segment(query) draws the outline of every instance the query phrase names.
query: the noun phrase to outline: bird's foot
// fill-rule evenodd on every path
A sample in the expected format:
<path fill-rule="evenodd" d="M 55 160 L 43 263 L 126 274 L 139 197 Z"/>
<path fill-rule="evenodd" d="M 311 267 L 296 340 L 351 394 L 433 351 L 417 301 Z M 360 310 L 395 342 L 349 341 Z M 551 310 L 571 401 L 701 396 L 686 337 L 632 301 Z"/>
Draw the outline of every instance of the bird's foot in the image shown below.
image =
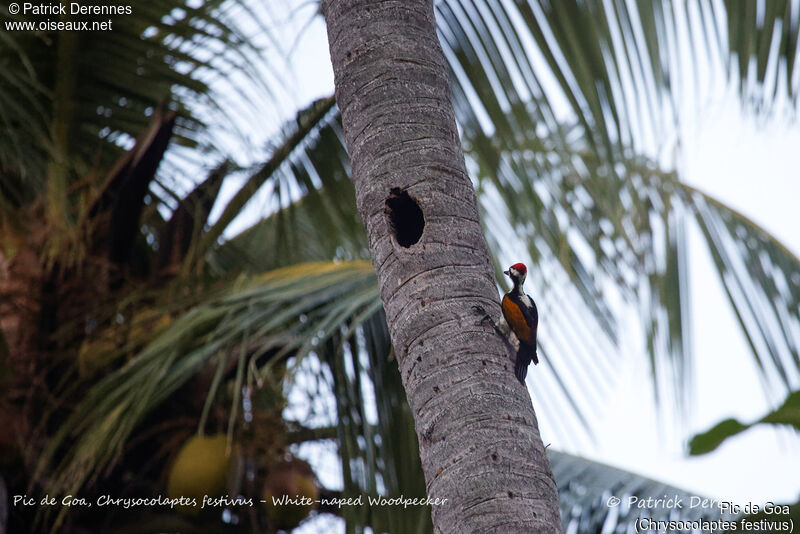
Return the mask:
<path fill-rule="evenodd" d="M 483 316 L 477 325 L 481 325 L 487 321 L 492 321 L 491 316 L 486 312 L 484 308 L 478 305 L 473 305 L 472 308 L 474 312 L 478 315 L 483 315 Z"/>

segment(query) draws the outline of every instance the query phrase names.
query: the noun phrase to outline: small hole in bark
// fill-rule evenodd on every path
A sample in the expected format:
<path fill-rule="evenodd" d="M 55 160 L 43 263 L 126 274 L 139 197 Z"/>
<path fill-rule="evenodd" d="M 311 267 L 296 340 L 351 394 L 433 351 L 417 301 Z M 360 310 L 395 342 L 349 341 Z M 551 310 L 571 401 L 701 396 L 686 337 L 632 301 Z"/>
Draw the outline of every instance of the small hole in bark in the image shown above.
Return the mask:
<path fill-rule="evenodd" d="M 422 235 L 425 223 L 423 214 L 417 202 L 409 196 L 407 192 L 398 188 L 393 188 L 385 202 L 386 212 L 389 217 L 391 229 L 398 243 L 404 248 L 408 248 L 417 243 Z"/>
<path fill-rule="evenodd" d="M 351 58 L 352 54 L 349 50 L 346 54 L 346 56 L 348 59 Z"/>
<path fill-rule="evenodd" d="M 514 497 L 514 493 L 512 491 L 508 491 L 508 497 L 513 499 Z"/>
<path fill-rule="evenodd" d="M 497 461 L 498 459 L 498 455 L 496 453 L 492 453 L 491 456 L 491 457 L 493 461 Z"/>

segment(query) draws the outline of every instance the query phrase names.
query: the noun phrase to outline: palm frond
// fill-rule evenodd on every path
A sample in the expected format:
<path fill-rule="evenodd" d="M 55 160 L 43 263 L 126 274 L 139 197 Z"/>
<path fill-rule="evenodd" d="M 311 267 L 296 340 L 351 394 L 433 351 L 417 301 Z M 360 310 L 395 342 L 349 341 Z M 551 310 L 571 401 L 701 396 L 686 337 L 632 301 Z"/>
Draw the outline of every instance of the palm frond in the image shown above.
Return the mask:
<path fill-rule="evenodd" d="M 576 422 L 587 403 L 570 397 L 570 384 L 583 384 L 584 400 L 603 396 L 602 386 L 590 376 L 598 371 L 610 375 L 618 336 L 619 301 L 637 308 L 657 394 L 669 390 L 679 402 L 690 389 L 691 335 L 686 238 L 692 216 L 704 230 L 726 287 L 733 282 L 729 274 L 742 273 L 736 284 L 749 286 L 749 291 L 763 294 L 764 311 L 749 309 L 741 290 L 728 290 L 732 302 L 740 319 L 758 359 L 772 361 L 764 377 L 775 375 L 784 383 L 787 369 L 799 365 L 794 335 L 797 312 L 794 277 L 799 262 L 773 241 L 756 239 L 754 250 L 739 249 L 738 258 L 718 254 L 721 239 L 736 238 L 729 227 L 724 236 L 712 234 L 705 220 L 713 215 L 705 197 L 680 182 L 677 172 L 657 164 L 649 156 L 675 125 L 678 93 L 670 76 L 678 54 L 673 45 L 677 25 L 690 32 L 696 52 L 712 62 L 730 53 L 719 49 L 722 19 L 733 25 L 740 14 L 714 8 L 687 9 L 672 2 L 616 2 L 514 3 L 485 0 L 453 2 L 437 2 L 439 31 L 452 72 L 457 114 L 470 169 L 476 173 L 489 241 L 498 259 L 524 247 L 536 266 L 545 315 L 560 319 L 543 331 L 543 350 L 561 354 L 553 363 L 545 397 L 565 399 Z M 258 175 L 259 186 L 269 179 L 275 195 L 304 197 L 213 251 L 208 259 L 223 270 L 245 259 L 247 264 L 265 269 L 280 265 L 274 261 L 297 254 L 297 260 L 329 257 L 342 251 L 349 258 L 359 240 L 334 247 L 346 234 L 329 218 L 334 209 L 322 199 L 336 191 L 351 199 L 349 190 L 334 185 L 347 169 L 340 136 L 326 134 L 337 128 L 335 114 L 319 122 L 319 137 L 296 147 L 288 164 L 276 168 L 272 177 Z M 779 267 L 769 272 L 758 257 L 777 251 Z M 287 254 L 258 254 L 264 243 Z M 732 264 L 748 262 L 752 280 Z M 590 365 L 560 365 L 575 358 L 594 362 Z M 764 233 L 744 219 L 745 232 Z M 564 340 L 593 339 L 584 345 Z M 785 281 L 778 290 L 772 276 Z M 714 200 L 713 210 L 727 210 Z M 780 9 L 765 16 L 772 17 L 780 18 Z"/>
<path fill-rule="evenodd" d="M 607 386 L 595 376 L 612 376 L 620 303 L 638 308 L 655 383 L 665 375 L 675 391 L 688 384 L 689 344 L 685 233 L 693 217 L 703 231 L 731 301 L 767 381 L 788 384 L 789 370 L 800 368 L 797 342 L 800 261 L 751 221 L 682 183 L 669 165 L 654 165 L 675 125 L 678 95 L 675 77 L 677 27 L 687 28 L 701 57 L 737 58 L 734 74 L 748 80 L 746 92 L 779 101 L 777 83 L 787 73 L 785 90 L 796 103 L 796 17 L 788 2 L 768 8 L 753 21 L 729 4 L 687 8 L 677 2 L 513 2 L 502 0 L 439 1 L 439 30 L 454 82 L 455 105 L 470 169 L 476 179 L 496 263 L 525 248 L 531 257 L 543 315 L 552 318 L 542 336 L 542 353 L 555 353 L 535 400 L 569 432 L 570 421 L 587 422 Z M 302 113 L 281 136 L 268 162 L 246 175 L 244 183 L 195 250 L 219 276 L 249 273 L 214 293 L 196 295 L 194 307 L 169 307 L 176 320 L 88 392 L 42 456 L 38 476 L 55 463 L 49 487 L 53 493 L 74 492 L 113 468 L 140 423 L 216 357 L 248 363 L 237 368 L 257 380 L 278 357 L 315 355 L 328 367 L 336 405 L 345 490 L 352 493 L 417 492 L 421 481 L 414 469 L 397 469 L 407 458 L 416 458 L 416 439 L 392 362 L 372 267 L 365 262 L 339 261 L 365 257 L 364 234 L 356 217 L 348 164 L 331 97 Z M 245 37 L 218 2 L 191 9 L 179 20 L 164 16 L 166 0 L 142 6 L 141 19 L 130 33 L 91 37 L 93 46 L 108 48 L 86 57 L 104 64 L 86 79 L 96 85 L 74 116 L 86 128 L 72 141 L 83 150 L 84 168 L 103 168 L 141 129 L 166 88 L 183 101 L 197 95 L 209 117 L 185 111 L 175 128 L 188 145 L 206 142 L 203 126 L 223 104 L 203 96 L 209 86 L 240 67 L 244 73 L 255 50 L 244 45 L 221 65 L 207 55 L 217 44 L 242 44 Z M 6 34 L 3 52 L 14 66 L 0 86 L 14 105 L 0 104 L 0 127 L 10 128 L 27 119 L 38 125 L 32 150 L 20 136 L 0 148 L 0 172 L 12 178 L 0 181 L 1 201 L 16 205 L 42 185 L 17 168 L 28 150 L 50 153 L 52 79 L 34 77 L 53 62 L 31 36 Z M 579 503 L 562 512 L 569 528 L 622 528 L 632 509 L 609 510 L 597 495 L 661 494 L 674 489 L 605 467 L 588 467 L 575 458 L 552 456 L 563 502 Z M 225 242 L 217 243 L 260 190 L 271 194 L 270 217 Z M 423 515 L 413 518 L 391 509 L 367 518 L 352 509 L 351 525 L 390 525 L 402 520 L 405 531 L 428 528 Z M 184 195 L 161 173 L 153 204 L 174 209 Z M 160 48 L 139 74 L 134 67 L 152 47 Z M 296 261 L 334 259 L 338 262 L 294 267 Z M 370 389 L 382 388 L 373 400 Z"/>
<path fill-rule="evenodd" d="M 776 239 L 744 215 L 693 189 L 691 195 L 692 207 L 718 270 L 729 301 L 746 336 L 759 368 L 767 380 L 765 391 L 779 396 L 792 388 L 792 378 L 800 367 L 800 340 L 797 334 L 800 330 L 800 260 Z M 768 387 L 777 382 L 784 387 L 779 389 Z"/>
<path fill-rule="evenodd" d="M 157 0 L 134 8 L 131 13 L 112 18 L 113 31 L 81 32 L 5 32 L 0 41 L 0 61 L 4 65 L 0 79 L 0 129 L 4 142 L 0 144 L 0 169 L 4 183 L 14 181 L 41 193 L 49 161 L 66 165 L 63 178 L 76 188 L 55 188 L 53 194 L 74 193 L 92 185 L 92 178 L 108 169 L 130 143 L 146 126 L 159 103 L 171 95 L 177 103 L 172 108 L 181 111 L 176 130 L 178 143 L 210 149 L 218 144 L 207 127 L 213 124 L 217 130 L 238 131 L 237 123 L 231 119 L 231 109 L 219 101 L 246 80 L 252 88 L 242 101 L 256 106 L 246 112 L 267 111 L 279 83 L 264 81 L 268 63 L 280 55 L 274 53 L 269 61 L 253 35 L 252 24 L 258 19 L 241 17 L 241 10 L 253 10 L 247 0 L 228 2 L 219 0 L 192 6 L 172 0 Z M 36 16 L 12 15 L 5 11 L 6 21 L 40 23 Z M 10 201 L 4 187 L 2 202 Z M 266 16 L 260 9 L 257 16 Z"/>
<path fill-rule="evenodd" d="M 780 0 L 773 2 L 724 2 L 727 42 L 722 44 L 728 60 L 728 68 L 738 80 L 740 91 L 746 103 L 762 113 L 769 113 L 774 111 L 783 98 L 788 97 L 792 106 L 796 111 L 800 79 L 797 75 L 797 50 L 799 29 L 797 6 L 788 0 Z"/>
<path fill-rule="evenodd" d="M 277 208 L 267 217 L 209 251 L 205 260 L 219 273 L 242 268 L 251 272 L 259 272 L 300 262 L 331 260 L 347 260 L 368 257 L 366 236 L 355 205 L 355 195 L 349 175 L 349 163 L 342 139 L 337 113 L 326 117 L 269 177 L 270 197 Z"/>
<path fill-rule="evenodd" d="M 244 207 L 269 179 L 273 177 L 276 172 L 298 146 L 305 142 L 308 137 L 314 134 L 319 125 L 324 125 L 326 116 L 335 102 L 332 96 L 313 103 L 308 113 L 298 113 L 297 127 L 273 153 L 268 161 L 261 166 L 256 172 L 247 178 L 244 184 L 227 204 L 217 220 L 203 237 L 198 246 L 197 254 L 202 254 L 212 246 L 230 224 L 241 212 Z"/>
<path fill-rule="evenodd" d="M 667 484 L 583 458 L 552 450 L 547 450 L 558 489 L 562 519 L 565 533 L 605 532 L 622 533 L 635 531 L 635 521 L 643 517 L 654 521 L 681 520 L 694 521 L 699 520 L 714 521 L 735 519 L 731 514 L 723 514 L 718 506 L 710 504 L 710 499 L 701 506 L 702 497 Z"/>
<path fill-rule="evenodd" d="M 169 220 L 160 225 L 156 263 L 156 270 L 161 273 L 175 273 L 186 257 L 191 255 L 192 246 L 197 244 L 209 217 L 212 208 L 218 196 L 223 181 L 230 170 L 231 166 L 230 162 L 225 160 L 213 170 L 205 180 L 199 184 L 183 198 L 178 201 L 178 205 L 172 213 Z"/>
<path fill-rule="evenodd" d="M 92 386 L 51 440 L 39 461 L 36 479 L 44 478 L 48 491 L 74 493 L 86 484 L 91 483 L 118 460 L 132 434 L 145 417 L 160 405 L 218 354 L 234 351 L 246 342 L 250 363 L 259 381 L 270 363 L 291 354 L 298 361 L 340 333 L 340 327 L 346 325 L 350 334 L 381 308 L 374 271 L 369 263 L 362 261 L 306 264 L 275 270 L 260 276 L 240 279 L 210 300 L 185 312 L 121 367 Z M 54 466 L 50 463 L 65 446 L 66 452 Z M 265 362 L 259 359 L 268 353 L 274 358 Z"/>
<path fill-rule="evenodd" d="M 332 383 L 331 388 L 336 400 L 338 445 L 344 482 L 343 496 L 356 498 L 360 495 L 415 498 L 424 498 L 426 490 L 418 452 L 419 448 L 411 412 L 405 397 L 396 362 L 391 356 L 391 345 L 383 311 L 381 307 L 379 313 L 372 314 L 361 326 L 361 331 L 337 349 L 332 345 L 324 354 L 323 360 L 331 370 Z M 355 532 L 366 526 L 380 532 L 424 533 L 432 531 L 430 508 L 421 506 L 408 508 L 388 506 L 363 506 L 342 510 L 348 531 Z"/>
<path fill-rule="evenodd" d="M 691 333 L 686 242 L 691 217 L 706 229 L 703 219 L 714 216 L 701 198 L 680 182 L 677 172 L 647 156 L 676 125 L 677 91 L 670 79 L 678 53 L 671 44 L 677 25 L 689 32 L 697 53 L 712 62 L 719 54 L 713 27 L 703 17 L 716 17 L 716 23 L 740 16 L 726 11 L 688 10 L 673 2 L 559 2 L 508 3 L 476 0 L 459 4 L 446 1 L 437 3 L 440 35 L 452 70 L 456 110 L 468 163 L 477 178 L 491 248 L 503 259 L 519 258 L 519 249 L 524 246 L 537 269 L 537 284 L 544 293 L 544 318 L 560 312 L 577 295 L 577 311 L 542 330 L 542 346 L 586 360 L 615 352 L 605 347 L 586 350 L 554 339 L 597 339 L 597 327 L 612 344 L 617 342 L 617 310 L 611 303 L 621 300 L 637 307 L 655 384 L 680 393 L 688 391 Z M 793 329 L 799 313 L 791 280 L 800 263 L 749 221 L 735 216 L 742 235 L 755 231 L 763 239 L 750 239 L 753 249 L 738 248 L 734 257 L 719 256 L 717 263 L 724 284 L 744 284 L 752 294 L 760 294 L 765 311 L 748 309 L 741 289 L 730 293 L 734 307 L 749 318 L 741 323 L 748 336 L 759 338 L 753 346 L 757 359 L 770 358 L 773 368 L 764 374 L 785 383 L 786 366 L 798 367 Z M 722 239 L 737 239 L 729 227 L 721 237 L 704 230 L 713 253 Z M 749 265 L 733 283 L 733 262 Z M 735 213 L 712 200 L 713 210 Z M 695 37 L 703 37 L 708 47 L 695 43 Z M 786 281 L 778 291 L 773 279 Z M 582 335 L 569 335 L 577 325 Z"/>

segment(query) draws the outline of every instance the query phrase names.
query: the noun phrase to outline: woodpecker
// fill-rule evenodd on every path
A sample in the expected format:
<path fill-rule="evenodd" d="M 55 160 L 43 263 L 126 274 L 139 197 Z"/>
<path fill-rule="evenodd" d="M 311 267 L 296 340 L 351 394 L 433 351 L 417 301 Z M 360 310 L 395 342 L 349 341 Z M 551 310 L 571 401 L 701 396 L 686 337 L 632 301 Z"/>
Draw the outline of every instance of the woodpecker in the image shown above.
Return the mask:
<path fill-rule="evenodd" d="M 503 296 L 501 305 L 503 316 L 495 325 L 495 329 L 503 336 L 507 335 L 509 328 L 519 340 L 519 347 L 516 354 L 515 373 L 518 380 L 524 385 L 528 367 L 531 362 L 538 364 L 536 343 L 538 323 L 538 311 L 534 300 L 524 292 L 522 287 L 526 277 L 527 269 L 523 263 L 516 263 L 503 273 L 513 281 L 513 288 Z M 484 314 L 482 322 L 490 318 L 480 306 L 474 306 L 474 310 Z"/>
<path fill-rule="evenodd" d="M 503 273 L 510 277 L 513 283 L 513 288 L 503 296 L 501 305 L 504 318 L 520 342 L 515 367 L 515 374 L 519 381 L 524 384 L 528 367 L 531 362 L 538 364 L 536 339 L 538 326 L 538 311 L 534 300 L 524 292 L 522 287 L 526 277 L 527 271 L 526 266 L 521 263 L 516 263 Z"/>

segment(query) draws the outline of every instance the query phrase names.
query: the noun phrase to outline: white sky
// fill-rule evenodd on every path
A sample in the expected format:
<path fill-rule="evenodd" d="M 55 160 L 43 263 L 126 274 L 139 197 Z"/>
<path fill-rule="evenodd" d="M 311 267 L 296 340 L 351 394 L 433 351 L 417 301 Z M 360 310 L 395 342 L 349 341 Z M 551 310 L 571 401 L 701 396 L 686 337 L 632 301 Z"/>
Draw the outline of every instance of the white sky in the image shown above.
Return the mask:
<path fill-rule="evenodd" d="M 617 389 L 605 402 L 607 408 L 595 426 L 598 442 L 570 452 L 661 480 L 695 493 L 740 503 L 795 502 L 800 494 L 800 445 L 795 434 L 758 427 L 730 440 L 714 453 L 696 458 L 686 458 L 685 439 L 729 416 L 747 422 L 760 417 L 769 409 L 748 350 L 696 227 L 690 232 L 691 275 L 694 327 L 694 348 L 698 363 L 694 373 L 696 387 L 690 412 L 690 421 L 675 431 L 663 429 L 652 399 L 649 371 L 644 357 L 628 357 L 618 370 Z M 710 99 L 683 124 L 681 142 L 683 179 L 747 215 L 781 240 L 794 253 L 800 255 L 800 217 L 798 213 L 800 190 L 796 154 L 800 146 L 800 127 L 773 123 L 759 126 L 742 113 L 735 93 L 720 86 L 714 89 Z M 333 79 L 323 21 L 316 17 L 297 44 L 292 60 L 297 108 L 333 92 Z M 303 24 L 312 14 L 314 5 L 296 10 L 292 24 Z M 549 442 L 547 413 L 538 413 L 545 442 Z"/>

